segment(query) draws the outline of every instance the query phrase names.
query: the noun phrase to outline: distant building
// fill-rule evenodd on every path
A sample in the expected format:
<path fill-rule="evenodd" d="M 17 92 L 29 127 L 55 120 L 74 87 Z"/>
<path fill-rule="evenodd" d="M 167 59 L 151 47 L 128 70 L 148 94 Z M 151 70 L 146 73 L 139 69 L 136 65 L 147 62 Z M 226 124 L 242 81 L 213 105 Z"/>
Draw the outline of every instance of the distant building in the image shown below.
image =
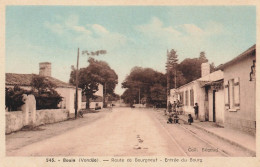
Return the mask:
<path fill-rule="evenodd" d="M 224 117 L 225 121 L 225 126 L 229 126 L 231 127 L 238 128 L 245 131 L 255 133 L 256 129 L 256 86 L 255 73 L 256 65 L 255 67 L 256 57 L 256 45 L 254 45 L 238 56 L 217 68 L 224 72 L 224 83 L 225 95 L 224 102 L 225 106 L 224 109 L 225 113 Z"/>
<path fill-rule="evenodd" d="M 44 63 L 39 63 L 39 76 L 43 76 L 48 80 L 55 84 L 58 87 L 55 89 L 63 98 L 61 103 L 60 101 L 59 107 L 62 108 L 68 109 L 71 114 L 75 112 L 75 95 L 76 91 L 75 86 L 74 86 L 70 84 L 59 80 L 55 78 L 51 77 L 51 63 L 47 62 L 42 62 Z M 13 87 L 16 85 L 24 89 L 29 90 L 31 89 L 31 83 L 33 76 L 37 76 L 38 74 L 24 74 L 10 73 L 6 73 L 6 87 Z M 81 106 L 81 97 L 82 96 L 78 96 L 78 106 Z M 81 89 L 78 90 L 78 94 L 81 95 Z"/>
<path fill-rule="evenodd" d="M 95 109 L 97 107 L 103 108 L 103 86 L 104 85 L 100 84 L 98 86 L 98 91 L 94 93 L 94 96 L 97 98 L 93 99 L 90 99 L 89 108 L 91 109 Z M 82 99 L 82 108 L 86 108 L 86 98 L 83 94 Z"/>

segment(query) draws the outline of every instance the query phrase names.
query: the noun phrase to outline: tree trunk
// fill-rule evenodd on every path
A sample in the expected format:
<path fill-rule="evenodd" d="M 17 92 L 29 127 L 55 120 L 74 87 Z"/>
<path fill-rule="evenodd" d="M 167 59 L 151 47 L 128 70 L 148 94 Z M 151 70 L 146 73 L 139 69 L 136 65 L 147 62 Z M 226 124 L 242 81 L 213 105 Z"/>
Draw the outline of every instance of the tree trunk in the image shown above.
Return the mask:
<path fill-rule="evenodd" d="M 90 104 L 90 99 L 86 97 L 86 109 L 89 109 L 90 105 L 89 102 Z"/>

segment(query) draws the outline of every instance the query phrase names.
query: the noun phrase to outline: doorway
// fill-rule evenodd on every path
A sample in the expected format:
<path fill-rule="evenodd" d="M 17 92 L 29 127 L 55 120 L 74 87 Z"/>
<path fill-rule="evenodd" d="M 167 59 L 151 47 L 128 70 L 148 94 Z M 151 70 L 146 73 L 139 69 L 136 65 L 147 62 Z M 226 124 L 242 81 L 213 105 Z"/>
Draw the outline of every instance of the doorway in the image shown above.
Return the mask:
<path fill-rule="evenodd" d="M 216 90 L 213 90 L 213 122 L 216 122 L 216 105 L 215 107 L 216 103 Z"/>
<path fill-rule="evenodd" d="M 204 104 L 205 112 L 205 121 L 209 121 L 209 103 L 208 94 L 209 88 L 207 87 L 205 87 L 205 100 Z"/>

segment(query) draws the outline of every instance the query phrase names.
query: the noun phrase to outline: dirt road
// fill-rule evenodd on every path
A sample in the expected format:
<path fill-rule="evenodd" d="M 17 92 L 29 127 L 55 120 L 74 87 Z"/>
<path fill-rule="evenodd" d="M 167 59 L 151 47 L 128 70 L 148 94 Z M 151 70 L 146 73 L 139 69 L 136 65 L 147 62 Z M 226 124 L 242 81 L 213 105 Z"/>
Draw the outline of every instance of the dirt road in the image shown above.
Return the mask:
<path fill-rule="evenodd" d="M 210 137 L 210 142 L 206 142 L 198 138 L 193 134 L 187 130 L 188 126 L 183 124 L 166 124 L 165 118 L 163 113 L 150 109 L 114 108 L 110 111 L 102 112 L 94 116 L 95 119 L 92 117 L 84 121 L 78 120 L 84 123 L 74 123 L 75 127 L 59 132 L 55 132 L 43 135 L 46 131 L 38 132 L 38 142 L 36 137 L 29 142 L 26 140 L 19 145 L 12 143 L 19 133 L 7 137 L 7 156 L 229 156 L 228 152 L 222 150 L 221 146 L 211 144 L 211 142 L 215 143 L 219 143 L 219 139 L 214 139 L 214 137 Z M 228 145 L 221 143 L 223 145 L 233 152 L 242 156 L 244 156 L 243 151 Z M 198 135 L 204 136 L 203 132 L 200 132 L 193 129 Z M 22 132 L 25 133 L 33 133 L 31 132 Z M 55 127 L 55 124 L 51 125 Z"/>

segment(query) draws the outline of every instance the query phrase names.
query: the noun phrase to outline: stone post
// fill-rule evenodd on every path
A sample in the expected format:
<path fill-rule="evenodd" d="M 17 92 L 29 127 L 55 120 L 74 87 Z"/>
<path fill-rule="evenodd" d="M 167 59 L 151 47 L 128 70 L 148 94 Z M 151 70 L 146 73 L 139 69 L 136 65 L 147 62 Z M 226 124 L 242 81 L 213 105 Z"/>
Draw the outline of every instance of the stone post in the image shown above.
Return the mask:
<path fill-rule="evenodd" d="M 21 108 L 23 115 L 23 125 L 25 126 L 29 125 L 30 126 L 34 126 L 36 123 L 36 101 L 34 95 L 25 95 L 24 93 L 23 98 L 23 99 L 25 103 Z"/>

